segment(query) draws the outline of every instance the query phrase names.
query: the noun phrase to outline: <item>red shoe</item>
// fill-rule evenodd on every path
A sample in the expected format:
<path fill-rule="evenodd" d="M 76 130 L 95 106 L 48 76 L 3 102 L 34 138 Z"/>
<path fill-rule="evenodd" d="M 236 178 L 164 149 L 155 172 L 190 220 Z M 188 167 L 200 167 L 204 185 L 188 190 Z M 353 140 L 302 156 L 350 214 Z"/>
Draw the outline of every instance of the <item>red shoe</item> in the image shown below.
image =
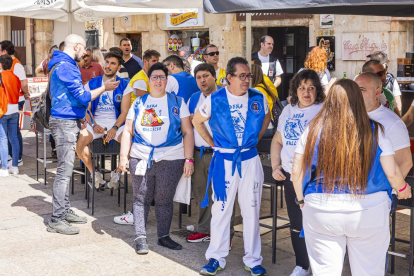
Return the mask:
<path fill-rule="evenodd" d="M 187 242 L 195 243 L 199 242 L 203 242 L 210 241 L 210 234 L 204 234 L 196 232 L 194 232 L 194 233 L 186 237 Z"/>

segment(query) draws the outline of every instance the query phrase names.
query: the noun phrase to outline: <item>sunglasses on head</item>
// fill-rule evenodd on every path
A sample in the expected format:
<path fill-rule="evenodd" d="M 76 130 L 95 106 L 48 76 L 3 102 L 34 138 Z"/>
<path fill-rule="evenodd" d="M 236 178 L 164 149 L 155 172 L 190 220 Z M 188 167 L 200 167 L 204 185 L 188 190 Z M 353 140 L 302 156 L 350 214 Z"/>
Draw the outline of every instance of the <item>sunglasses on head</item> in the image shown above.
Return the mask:
<path fill-rule="evenodd" d="M 219 55 L 219 51 L 215 51 L 217 52 L 211 52 L 206 54 L 206 55 L 213 56 L 217 55 L 218 56 Z"/>

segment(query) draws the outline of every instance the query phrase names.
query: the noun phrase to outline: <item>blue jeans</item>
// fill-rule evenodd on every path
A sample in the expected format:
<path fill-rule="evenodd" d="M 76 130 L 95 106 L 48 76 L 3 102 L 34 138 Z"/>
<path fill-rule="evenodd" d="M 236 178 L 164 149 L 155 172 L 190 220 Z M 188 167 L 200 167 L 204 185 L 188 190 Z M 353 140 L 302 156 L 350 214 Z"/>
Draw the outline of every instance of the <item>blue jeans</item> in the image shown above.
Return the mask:
<path fill-rule="evenodd" d="M 22 159 L 23 149 L 23 145 L 22 136 L 19 125 L 19 121 L 18 119 L 16 124 L 17 126 L 17 137 L 19 145 L 18 160 L 20 160 Z M 8 143 L 9 155 L 13 157 L 12 145 L 11 144 L 9 139 Z M 25 101 L 22 101 L 18 103 L 18 107 L 20 111 L 24 109 L 23 108 Z"/>
<path fill-rule="evenodd" d="M 58 161 L 57 172 L 53 186 L 52 207 L 53 205 L 52 220 L 54 222 L 64 219 L 70 206 L 69 197 L 69 186 L 74 166 L 75 150 L 78 136 L 80 129 L 80 124 L 79 120 L 63 120 L 50 117 L 49 124 L 51 133 L 56 143 L 57 157 Z"/>
<path fill-rule="evenodd" d="M 2 168 L 7 170 L 7 166 L 9 150 L 7 144 L 7 140 L 11 141 L 12 150 L 13 154 L 12 162 L 12 166 L 18 166 L 18 159 L 19 147 L 17 131 L 18 126 L 19 114 L 17 113 L 13 113 L 15 114 L 5 115 L 0 118 L 0 149 Z"/>
<path fill-rule="evenodd" d="M 268 128 L 265 133 L 264 132 L 263 138 L 273 138 L 274 134 L 275 134 L 276 130 L 275 128 L 270 129 Z"/>

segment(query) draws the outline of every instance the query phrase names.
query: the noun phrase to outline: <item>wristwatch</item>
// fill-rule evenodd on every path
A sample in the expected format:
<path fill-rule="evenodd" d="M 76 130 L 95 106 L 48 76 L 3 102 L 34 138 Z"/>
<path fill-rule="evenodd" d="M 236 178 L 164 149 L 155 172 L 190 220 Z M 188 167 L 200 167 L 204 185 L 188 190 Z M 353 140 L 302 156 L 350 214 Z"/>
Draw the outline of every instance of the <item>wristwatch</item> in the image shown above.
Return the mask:
<path fill-rule="evenodd" d="M 112 128 L 116 129 L 117 131 L 119 128 L 119 126 L 118 128 L 115 124 Z"/>
<path fill-rule="evenodd" d="M 299 201 L 298 201 L 296 197 L 295 198 L 295 202 L 297 205 L 304 204 L 304 199 L 303 199 Z"/>

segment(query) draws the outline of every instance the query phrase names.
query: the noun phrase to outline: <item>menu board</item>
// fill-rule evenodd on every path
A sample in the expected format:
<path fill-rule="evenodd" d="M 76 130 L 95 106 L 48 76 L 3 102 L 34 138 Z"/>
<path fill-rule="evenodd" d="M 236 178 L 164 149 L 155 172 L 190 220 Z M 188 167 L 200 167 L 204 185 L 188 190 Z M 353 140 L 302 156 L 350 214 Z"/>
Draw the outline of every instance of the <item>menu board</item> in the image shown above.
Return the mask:
<path fill-rule="evenodd" d="M 33 108 L 35 106 L 40 102 L 41 96 L 43 94 L 47 87 L 48 82 L 48 78 L 46 77 L 37 77 L 35 78 L 28 78 L 28 87 L 31 100 L 31 104 Z"/>

